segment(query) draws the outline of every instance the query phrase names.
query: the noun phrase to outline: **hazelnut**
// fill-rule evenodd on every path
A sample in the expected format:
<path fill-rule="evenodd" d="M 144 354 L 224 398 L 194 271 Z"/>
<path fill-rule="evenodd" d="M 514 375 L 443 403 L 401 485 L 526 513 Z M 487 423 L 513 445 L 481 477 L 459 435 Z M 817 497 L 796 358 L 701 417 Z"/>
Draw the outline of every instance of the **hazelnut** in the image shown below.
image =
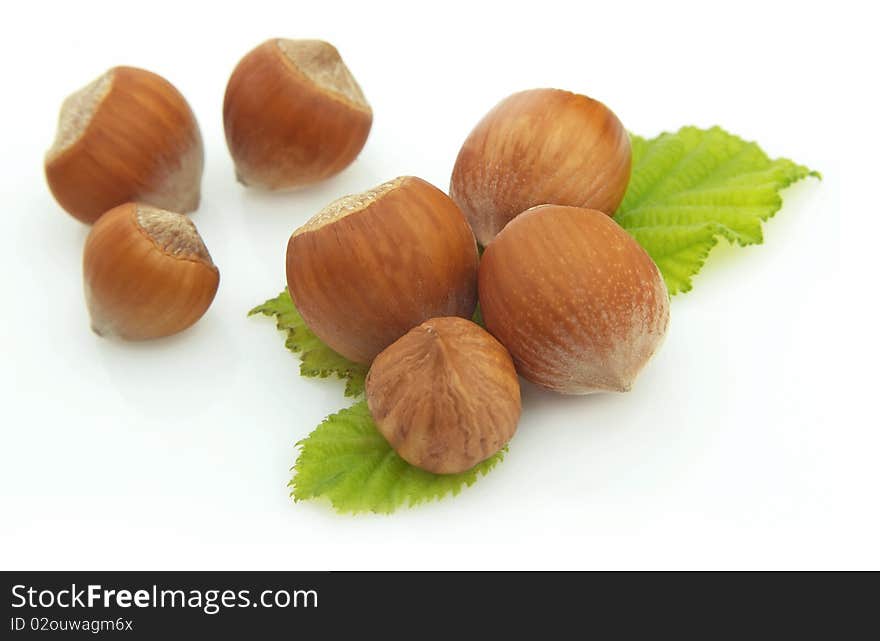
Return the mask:
<path fill-rule="evenodd" d="M 450 194 L 465 214 L 480 244 L 484 246 L 514 217 L 529 208 L 541 204 L 558 204 L 597 209 L 612 216 L 622 200 L 628 184 L 631 168 L 631 153 L 629 137 L 620 121 L 604 104 L 585 96 L 557 89 L 535 89 L 514 94 L 499 103 L 477 125 L 465 141 L 458 155 L 452 175 Z"/>
<path fill-rule="evenodd" d="M 499 342 L 475 323 L 460 317 L 431 319 L 414 328 L 379 354 L 371 366 L 366 381 L 366 396 L 370 410 L 379 430 L 401 457 L 412 465 L 434 473 L 443 474 L 464 472 L 494 454 L 509 441 L 515 432 L 521 409 L 519 381 L 509 353 Z"/>
<path fill-rule="evenodd" d="M 192 221 L 184 215 L 141 204 L 129 203 L 112 209 L 99 218 L 90 231 L 85 244 L 83 264 L 85 297 L 91 317 L 93 330 L 100 335 L 113 335 L 129 340 L 151 339 L 171 335 L 192 325 L 205 313 L 215 296 L 219 282 L 219 273 Z"/>
<path fill-rule="evenodd" d="M 333 45 L 319 40 L 271 39 L 248 53 L 233 71 L 226 90 L 223 113 L 227 143 L 235 164 L 238 179 L 242 184 L 270 189 L 292 188 L 311 184 L 335 175 L 353 162 L 365 144 L 372 124 L 372 111 L 356 81 Z"/>
<path fill-rule="evenodd" d="M 355 362 L 369 364 L 378 353 L 422 321 L 439 316 L 470 317 L 475 309 L 478 256 L 474 237 L 458 207 L 440 190 L 419 178 L 400 177 L 360 194 L 347 196 L 333 202 L 292 234 L 288 245 L 286 266 L 289 291 L 305 322 L 317 336 L 338 353 Z"/>
<path fill-rule="evenodd" d="M 151 72 L 131 67 L 115 67 L 66 99 L 62 106 L 55 142 L 45 155 L 45 173 L 51 191 L 60 205 L 74 217 L 86 223 L 92 223 L 107 210 L 130 201 L 144 202 L 160 208 L 189 213 L 198 207 L 204 160 L 203 145 L 197 122 L 186 100 L 167 80 Z"/>
<path fill-rule="evenodd" d="M 655 264 L 641 246 L 608 216 L 596 210 L 550 205 L 531 208 L 511 221 L 484 250 L 479 272 L 479 294 L 481 309 L 487 329 L 510 351 L 521 376 L 545 388 L 568 394 L 582 394 L 603 390 L 628 392 L 640 370 L 660 346 L 669 323 L 669 301 L 665 284 Z"/>

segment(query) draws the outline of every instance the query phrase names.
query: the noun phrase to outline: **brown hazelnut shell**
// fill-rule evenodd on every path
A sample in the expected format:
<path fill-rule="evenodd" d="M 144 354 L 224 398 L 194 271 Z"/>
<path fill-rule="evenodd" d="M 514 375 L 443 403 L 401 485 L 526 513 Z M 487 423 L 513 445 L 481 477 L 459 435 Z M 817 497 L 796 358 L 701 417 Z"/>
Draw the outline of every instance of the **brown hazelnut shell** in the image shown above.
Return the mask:
<path fill-rule="evenodd" d="M 563 393 L 581 394 L 599 391 L 628 391 L 642 368 L 662 343 L 669 323 L 669 302 L 667 290 L 657 267 L 641 246 L 608 216 L 596 210 L 550 205 L 532 208 L 518 216 L 502 230 L 483 252 L 479 273 L 479 299 L 486 328 L 511 352 L 520 375 L 537 385 Z"/>
<path fill-rule="evenodd" d="M 110 208 L 132 201 L 146 202 L 160 208 L 186 213 L 198 208 L 204 161 L 203 143 L 197 122 L 186 100 L 174 86 L 162 77 L 146 70 L 129 67 L 115 67 L 66 100 L 62 109 L 55 143 L 45 156 L 45 173 L 51 192 L 62 207 L 79 220 L 90 224 Z"/>
<path fill-rule="evenodd" d="M 288 244 L 286 268 L 289 291 L 296 306 L 309 328 L 330 347 L 352 361 L 369 364 L 377 354 L 419 323 L 437 316 L 471 317 L 476 304 L 476 280 L 478 257 L 474 236 L 458 207 L 440 190 L 419 178 L 400 177 L 364 193 L 345 197 L 331 204 L 293 233 Z"/>
<path fill-rule="evenodd" d="M 414 328 L 379 354 L 372 364 L 366 380 L 366 395 L 369 408 L 379 430 L 403 459 L 415 466 L 433 473 L 446 474 L 463 472 L 493 455 L 513 437 L 521 412 L 520 386 L 514 366 L 508 351 L 487 332 L 469 320 L 453 317 L 431 319 Z"/>
<path fill-rule="evenodd" d="M 477 239 L 484 247 L 514 217 L 529 208 L 543 204 L 558 204 L 596 209 L 612 216 L 623 199 L 631 173 L 631 149 L 628 134 L 615 114 L 603 104 L 586 96 L 556 89 L 533 89 L 513 94 L 499 103 L 477 124 L 460 149 L 451 178 L 450 195 L 462 210 L 474 230 Z"/>
<path fill-rule="evenodd" d="M 338 173 L 354 161 L 366 142 L 372 123 L 372 111 L 361 90 L 334 47 L 324 41 L 271 39 L 251 51 L 238 63 L 229 80 L 224 100 L 223 115 L 227 143 L 235 164 L 237 177 L 242 184 L 275 190 L 300 187 L 320 181 Z"/>
<path fill-rule="evenodd" d="M 140 204 L 128 203 L 112 209 L 99 218 L 90 231 L 85 244 L 83 262 L 85 296 L 94 331 L 100 335 L 116 336 L 128 340 L 143 340 L 167 336 L 184 330 L 201 318 L 213 300 L 219 285 L 219 273 L 193 223 L 187 216 Z"/>

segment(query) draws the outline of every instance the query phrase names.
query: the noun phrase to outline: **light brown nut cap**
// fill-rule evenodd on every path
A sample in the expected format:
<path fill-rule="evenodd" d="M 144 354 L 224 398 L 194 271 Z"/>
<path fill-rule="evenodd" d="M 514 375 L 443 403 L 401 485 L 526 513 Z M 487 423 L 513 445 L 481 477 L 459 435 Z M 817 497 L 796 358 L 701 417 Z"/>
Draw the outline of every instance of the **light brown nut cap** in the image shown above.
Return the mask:
<path fill-rule="evenodd" d="M 669 301 L 665 284 L 655 264 L 641 246 L 607 215 L 595 210 L 549 205 L 532 208 L 514 219 L 485 249 L 479 271 L 479 294 L 481 309 L 487 329 L 511 352 L 520 375 L 534 383 L 562 393 L 579 394 L 601 391 L 628 391 L 638 374 L 663 341 L 669 322 Z"/>
<path fill-rule="evenodd" d="M 333 45 L 319 40 L 271 39 L 260 45 L 241 60 L 231 75 L 225 94 L 223 113 L 227 144 L 234 161 L 238 178 L 245 185 L 273 189 L 297 188 L 323 180 L 343 170 L 357 157 L 366 142 L 372 123 L 372 111 L 361 89 Z"/>
<path fill-rule="evenodd" d="M 631 170 L 631 150 L 628 134 L 615 114 L 603 104 L 586 96 L 556 89 L 535 89 L 514 94 L 499 103 L 480 121 L 464 142 L 458 155 L 451 178 L 450 195 L 466 215 L 480 244 L 484 246 L 514 217 L 529 208 L 541 204 L 556 204 L 590 208 L 613 215 L 622 200 L 628 184 Z"/>
<path fill-rule="evenodd" d="M 197 122 L 187 102 L 177 89 L 162 77 L 145 70 L 128 67 L 115 67 L 67 99 L 62 106 L 55 142 L 45 155 L 45 174 L 52 193 L 62 207 L 79 220 L 90 224 L 111 208 L 132 201 L 144 202 L 160 208 L 181 212 L 190 212 L 198 208 L 204 161 L 203 145 Z"/>
<path fill-rule="evenodd" d="M 287 282 L 293 301 L 310 329 L 330 347 L 350 360 L 367 364 L 381 351 L 419 323 L 437 316 L 471 317 L 476 304 L 477 249 L 472 233 L 459 209 L 442 191 L 417 177 L 400 177 L 361 194 L 344 197 L 332 203 L 291 235 L 287 252 Z"/>
<path fill-rule="evenodd" d="M 507 443 L 514 434 L 521 412 L 520 387 L 513 363 L 506 349 L 482 328 L 469 320 L 453 317 L 432 319 L 411 330 L 381 353 L 374 361 L 366 379 L 366 394 L 369 407 L 379 430 L 403 459 L 415 466 L 439 474 L 463 472 L 491 456 Z"/>

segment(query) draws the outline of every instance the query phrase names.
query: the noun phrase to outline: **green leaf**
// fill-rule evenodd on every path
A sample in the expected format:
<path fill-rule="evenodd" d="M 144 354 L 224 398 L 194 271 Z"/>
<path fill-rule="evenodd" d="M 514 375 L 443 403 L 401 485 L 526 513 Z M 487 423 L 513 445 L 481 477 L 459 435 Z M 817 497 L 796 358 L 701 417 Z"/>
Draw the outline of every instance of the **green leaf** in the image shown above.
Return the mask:
<path fill-rule="evenodd" d="M 503 459 L 507 447 L 465 473 L 450 475 L 438 475 L 424 471 L 409 464 L 399 457 L 376 428 L 365 401 L 361 401 L 350 407 L 328 417 L 306 438 L 296 443 L 301 450 L 294 467 L 295 474 L 290 483 L 295 501 L 326 497 L 337 511 L 350 513 L 365 512 L 390 513 L 402 506 L 412 506 L 459 493 L 463 487 L 471 485 Z"/>
<path fill-rule="evenodd" d="M 817 173 L 784 158 L 772 160 L 754 143 L 745 141 L 717 127 L 706 130 L 686 126 L 675 133 L 666 133 L 649 140 L 632 134 L 633 170 L 628 190 L 615 218 L 646 250 L 658 265 L 671 295 L 692 289 L 692 278 L 702 267 L 710 251 L 721 237 L 743 246 L 763 242 L 762 223 L 774 215 L 782 205 L 780 190 L 808 176 L 822 177 Z"/>
<path fill-rule="evenodd" d="M 286 288 L 281 294 L 250 310 L 248 316 L 259 314 L 275 317 L 278 329 L 287 333 L 285 346 L 293 352 L 299 354 L 301 361 L 300 372 L 302 376 L 325 378 L 332 375 L 346 380 L 345 396 L 356 397 L 363 395 L 367 367 L 348 360 L 331 349 L 325 344 L 308 328 L 295 306 Z"/>
<path fill-rule="evenodd" d="M 472 321 L 477 324 L 481 327 L 485 329 L 485 324 L 482 315 L 481 309 L 478 303 L 471 318 Z"/>

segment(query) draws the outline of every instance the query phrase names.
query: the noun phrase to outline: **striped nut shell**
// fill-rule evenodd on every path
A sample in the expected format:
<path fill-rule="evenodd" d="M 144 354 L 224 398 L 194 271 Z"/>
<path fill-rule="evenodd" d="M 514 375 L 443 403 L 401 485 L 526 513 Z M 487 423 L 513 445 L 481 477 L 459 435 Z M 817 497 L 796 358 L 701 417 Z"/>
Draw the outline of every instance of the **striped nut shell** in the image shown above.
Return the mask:
<path fill-rule="evenodd" d="M 596 210 L 550 205 L 531 208 L 512 221 L 484 251 L 479 272 L 479 294 L 481 309 L 487 328 L 511 353 L 521 376 L 545 388 L 568 394 L 581 394 L 599 391 L 628 391 L 641 370 L 663 341 L 669 322 L 669 301 L 665 284 L 655 264 L 641 246 L 608 216 Z"/>
<path fill-rule="evenodd" d="M 182 331 L 200 319 L 212 303 L 219 285 L 219 272 L 193 223 L 187 216 L 142 204 L 128 203 L 115 208 L 102 215 L 91 229 L 85 243 L 83 259 L 85 295 L 93 330 L 101 336 L 115 336 L 128 340 L 142 340 L 163 337 Z"/>
<path fill-rule="evenodd" d="M 461 212 L 451 199 L 437 188 L 418 178 L 405 176 L 392 180 L 363 193 L 347 196 L 333 202 L 292 234 L 287 249 L 287 282 L 292 299 L 309 328 L 330 347 L 352 361 L 369 364 L 378 353 L 422 321 L 439 316 L 458 316 L 469 318 L 475 309 L 478 256 L 474 237 Z"/>
<path fill-rule="evenodd" d="M 193 211 L 198 207 L 204 160 L 203 143 L 197 122 L 187 102 L 177 89 L 162 77 L 145 70 L 131 67 L 115 67 L 66 99 L 62 107 L 55 141 L 45 156 L 45 173 L 50 190 L 60 205 L 75 218 L 90 224 L 111 208 L 132 201 L 147 203 L 158 208 L 184 213 Z"/>
<path fill-rule="evenodd" d="M 295 188 L 315 183 L 338 173 L 354 161 L 366 142 L 372 123 L 372 111 L 361 89 L 334 46 L 321 40 L 270 39 L 244 56 L 231 75 L 225 94 L 223 113 L 226 138 L 239 181 L 246 185 L 275 190 Z"/>
<path fill-rule="evenodd" d="M 513 94 L 494 107 L 477 125 L 464 142 L 458 155 L 451 178 L 450 195 L 466 215 L 480 244 L 486 246 L 513 217 L 531 207 L 543 204 L 556 204 L 592 208 L 612 216 L 622 200 L 628 184 L 631 168 L 631 149 L 628 134 L 615 114 L 603 104 L 586 96 L 556 89 L 535 89 Z"/>

